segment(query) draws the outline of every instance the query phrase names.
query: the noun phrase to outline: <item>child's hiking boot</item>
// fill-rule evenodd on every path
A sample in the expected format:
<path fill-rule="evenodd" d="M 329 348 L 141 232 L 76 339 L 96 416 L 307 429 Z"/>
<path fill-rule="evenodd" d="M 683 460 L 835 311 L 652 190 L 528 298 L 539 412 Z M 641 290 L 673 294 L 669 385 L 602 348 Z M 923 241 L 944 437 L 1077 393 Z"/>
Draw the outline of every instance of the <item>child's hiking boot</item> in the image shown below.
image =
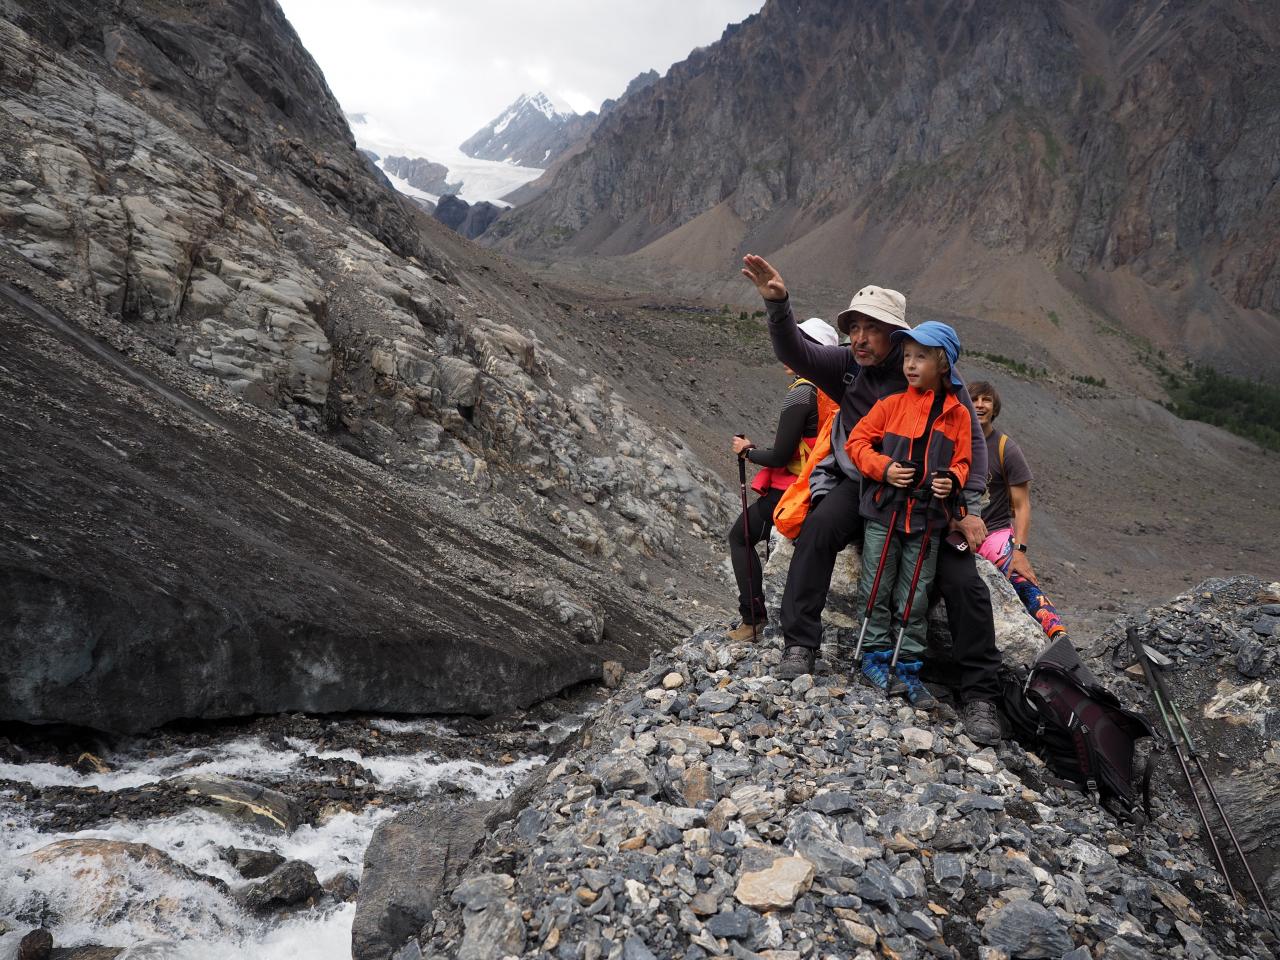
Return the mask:
<path fill-rule="evenodd" d="M 863 680 L 867 683 L 883 691 L 888 689 L 890 679 L 889 666 L 893 651 L 887 650 L 879 650 L 865 653 L 862 657 L 860 670 Z"/>
<path fill-rule="evenodd" d="M 777 668 L 773 672 L 774 678 L 792 680 L 806 674 L 811 674 L 815 671 L 816 651 L 810 648 L 798 645 L 790 645 L 785 648 L 783 656 Z"/>
<path fill-rule="evenodd" d="M 940 704 L 919 677 L 923 664 L 922 660 L 899 660 L 896 669 L 896 683 L 893 693 L 904 696 L 916 708 L 928 711 L 936 709 Z"/>
<path fill-rule="evenodd" d="M 767 619 L 759 618 L 754 626 L 750 622 L 744 621 L 740 622 L 737 626 L 726 631 L 725 636 L 730 640 L 736 642 L 753 641 L 761 637 L 767 624 Z"/>

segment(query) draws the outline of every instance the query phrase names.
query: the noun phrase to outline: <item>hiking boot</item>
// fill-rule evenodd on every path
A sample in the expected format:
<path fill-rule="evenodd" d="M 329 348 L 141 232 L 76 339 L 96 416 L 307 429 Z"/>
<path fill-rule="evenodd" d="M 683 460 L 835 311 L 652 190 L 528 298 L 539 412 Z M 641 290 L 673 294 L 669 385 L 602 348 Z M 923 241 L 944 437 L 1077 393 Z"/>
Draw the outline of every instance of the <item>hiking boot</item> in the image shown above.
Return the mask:
<path fill-rule="evenodd" d="M 896 678 L 898 682 L 893 693 L 905 696 L 912 705 L 918 709 L 929 711 L 936 709 L 940 704 L 925 684 L 920 680 L 919 675 L 923 665 L 922 660 L 899 660 L 896 669 Z"/>
<path fill-rule="evenodd" d="M 757 621 L 754 627 L 748 622 L 742 621 L 735 627 L 726 631 L 725 635 L 730 641 L 738 642 L 753 641 L 762 635 L 767 624 L 766 620 L 762 619 Z"/>
<path fill-rule="evenodd" d="M 780 679 L 794 679 L 800 676 L 813 673 L 816 656 L 815 651 L 809 648 L 797 645 L 790 645 L 785 648 L 783 656 L 777 668 L 773 672 L 774 677 Z"/>
<path fill-rule="evenodd" d="M 889 650 L 880 650 L 866 653 L 862 656 L 860 671 L 864 681 L 882 691 L 887 691 L 889 684 L 889 665 L 893 652 Z"/>
<path fill-rule="evenodd" d="M 975 743 L 986 746 L 997 746 L 1002 738 L 1002 728 L 996 706 L 991 701 L 975 700 L 967 703 L 962 707 L 961 718 L 965 732 Z"/>

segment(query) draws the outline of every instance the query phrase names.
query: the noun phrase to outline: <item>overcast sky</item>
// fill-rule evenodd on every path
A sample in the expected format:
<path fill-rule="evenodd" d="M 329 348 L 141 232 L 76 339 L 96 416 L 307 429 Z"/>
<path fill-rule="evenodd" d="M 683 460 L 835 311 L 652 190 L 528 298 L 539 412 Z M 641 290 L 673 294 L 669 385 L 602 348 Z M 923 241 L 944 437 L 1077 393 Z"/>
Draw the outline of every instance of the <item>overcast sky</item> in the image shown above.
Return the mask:
<path fill-rule="evenodd" d="M 653 67 L 661 74 L 697 47 L 716 41 L 728 24 L 740 21 L 763 6 L 763 0 L 547 0 L 363 0 L 280 0 L 285 13 L 324 72 L 331 89 L 347 112 L 368 112 L 406 141 L 426 148 L 455 147 L 495 117 L 521 94 L 540 91 L 577 112 L 597 109 L 603 99 L 618 96 L 634 76 Z"/>

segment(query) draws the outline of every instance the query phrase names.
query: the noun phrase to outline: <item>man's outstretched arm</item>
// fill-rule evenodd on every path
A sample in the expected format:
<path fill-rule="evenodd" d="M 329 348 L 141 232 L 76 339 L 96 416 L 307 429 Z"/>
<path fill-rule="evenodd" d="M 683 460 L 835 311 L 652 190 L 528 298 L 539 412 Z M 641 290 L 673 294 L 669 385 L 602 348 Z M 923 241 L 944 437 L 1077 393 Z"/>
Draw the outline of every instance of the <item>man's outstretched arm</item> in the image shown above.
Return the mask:
<path fill-rule="evenodd" d="M 747 254 L 743 259 L 742 274 L 751 281 L 765 301 L 770 335 L 775 354 L 780 361 L 813 383 L 831 398 L 840 399 L 845 391 L 844 374 L 851 364 L 849 351 L 845 347 L 820 345 L 805 338 L 800 332 L 790 305 L 786 286 L 777 270 L 761 257 Z"/>

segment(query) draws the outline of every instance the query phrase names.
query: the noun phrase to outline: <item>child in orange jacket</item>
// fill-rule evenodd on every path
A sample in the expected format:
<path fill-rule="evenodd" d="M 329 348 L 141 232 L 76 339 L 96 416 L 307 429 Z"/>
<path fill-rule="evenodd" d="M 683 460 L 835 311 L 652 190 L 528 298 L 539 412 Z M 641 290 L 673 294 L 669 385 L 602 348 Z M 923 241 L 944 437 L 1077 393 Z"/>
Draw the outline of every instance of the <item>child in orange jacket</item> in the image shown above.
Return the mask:
<path fill-rule="evenodd" d="M 938 543 L 949 519 L 945 502 L 966 483 L 972 458 L 970 413 L 955 395 L 962 382 L 954 370 L 961 349 L 956 331 L 948 325 L 930 320 L 911 330 L 894 330 L 892 338 L 903 341 L 903 370 L 909 389 L 878 401 L 851 433 L 845 449 L 864 477 L 859 512 L 866 519 L 859 594 L 868 598 L 884 553 L 883 570 L 866 630 L 861 672 L 872 685 L 887 690 L 896 678 L 912 704 L 926 710 L 938 703 L 919 678 L 926 630 L 927 597 L 936 564 Z M 892 649 L 891 625 L 908 606 L 909 594 L 913 597 L 894 676 L 890 676 Z M 915 590 L 911 591 L 913 572 L 921 550 L 926 550 Z"/>

